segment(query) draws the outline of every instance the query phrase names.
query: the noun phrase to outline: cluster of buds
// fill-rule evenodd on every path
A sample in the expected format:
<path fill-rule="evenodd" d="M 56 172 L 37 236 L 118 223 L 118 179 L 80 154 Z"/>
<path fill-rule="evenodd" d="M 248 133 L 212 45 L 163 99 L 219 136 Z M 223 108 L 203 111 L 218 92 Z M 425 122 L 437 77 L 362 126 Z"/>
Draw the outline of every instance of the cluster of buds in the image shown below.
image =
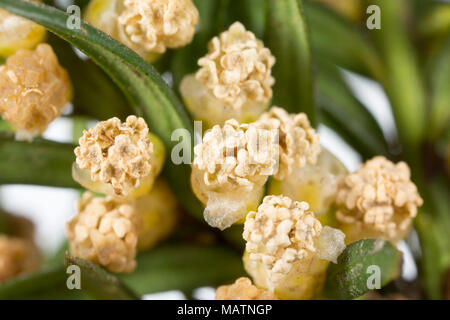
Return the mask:
<path fill-rule="evenodd" d="M 246 251 L 244 255 L 244 266 L 246 270 L 252 277 L 257 286 L 268 290 L 281 299 L 309 299 L 315 297 L 320 291 L 324 282 L 326 271 L 329 261 L 336 263 L 338 255 L 345 249 L 344 240 L 345 236 L 341 231 L 327 226 L 323 227 L 321 223 L 309 209 L 308 203 L 295 201 L 287 197 L 281 196 L 266 196 L 257 211 L 248 213 L 244 226 L 243 237 L 246 241 Z"/>
<path fill-rule="evenodd" d="M 417 207 L 422 205 L 423 201 L 418 193 L 417 188 L 410 178 L 410 171 L 408 165 L 402 162 L 395 164 L 383 157 L 379 156 L 364 163 L 359 170 L 346 176 L 339 186 L 336 198 L 337 209 L 336 216 L 341 228 L 346 234 L 349 243 L 365 238 L 384 238 L 395 243 L 405 238 L 410 228 L 413 219 L 417 213 Z"/>
<path fill-rule="evenodd" d="M 205 133 L 203 141 L 194 148 L 195 157 L 191 179 L 193 189 L 199 199 L 206 205 L 205 218 L 210 225 L 223 229 L 245 218 L 246 213 L 256 209 L 262 197 L 263 187 L 270 175 L 279 181 L 288 181 L 285 183 L 275 182 L 278 189 L 287 185 L 286 189 L 300 190 L 304 192 L 308 183 L 307 179 L 303 179 L 292 181 L 293 171 L 302 169 L 308 164 L 315 165 L 320 151 L 319 137 L 310 125 L 307 117 L 304 113 L 296 114 L 289 114 L 281 108 L 273 107 L 256 121 L 248 124 L 239 124 L 235 119 L 227 120 L 223 126 L 216 125 Z M 322 166 L 315 170 L 316 174 L 310 174 L 308 178 L 312 179 L 326 175 Z M 330 194 L 323 195 L 321 204 L 326 201 L 330 202 Z M 328 163 L 326 159 L 321 159 L 321 163 Z M 319 183 L 327 183 L 323 180 Z"/>
<path fill-rule="evenodd" d="M 40 44 L 34 51 L 26 50 L 20 50 L 8 58 L 5 64 L 0 67 L 0 115 L 16 129 L 16 138 L 30 140 L 35 136 L 42 133 L 53 120 L 58 117 L 71 97 L 71 84 L 67 72 L 59 65 L 58 60 L 51 47 L 46 44 Z"/>
<path fill-rule="evenodd" d="M 79 257 L 98 263 L 114 272 L 132 272 L 136 266 L 135 258 L 137 250 L 146 250 L 169 234 L 176 222 L 177 210 L 176 200 L 163 180 L 155 181 L 163 166 L 165 152 L 162 142 L 150 132 L 144 119 L 130 115 L 123 123 L 117 117 L 99 123 L 89 130 L 85 130 L 79 141 L 79 146 L 75 149 L 76 161 L 73 165 L 73 178 L 86 188 L 92 191 L 109 195 L 105 198 L 96 197 L 90 192 L 85 193 L 78 206 L 78 215 L 66 225 L 72 254 Z"/>
<path fill-rule="evenodd" d="M 256 120 L 261 113 L 268 107 L 272 94 L 272 87 L 274 83 L 274 79 L 271 74 L 271 69 L 275 62 L 275 58 L 271 54 L 270 50 L 264 47 L 263 43 L 258 39 L 240 23 L 236 22 L 226 31 L 211 40 L 208 47 L 208 53 L 198 61 L 200 68 L 195 75 L 189 75 L 184 78 L 181 84 L 180 91 L 187 107 L 195 119 L 203 120 L 208 127 L 218 124 L 222 124 L 227 120 L 232 118 L 242 122 L 250 122 Z"/>
<path fill-rule="evenodd" d="M 269 183 L 268 188 L 269 194 L 288 196 L 295 200 L 308 202 L 312 211 L 322 219 L 329 210 L 336 194 L 338 184 L 347 173 L 345 166 L 328 151 L 320 146 L 319 136 L 311 126 L 305 113 L 289 114 L 283 109 L 278 107 L 272 107 L 269 111 L 261 115 L 257 122 L 263 128 L 277 131 L 279 143 L 279 169 Z"/>
<path fill-rule="evenodd" d="M 86 12 L 85 19 L 96 27 L 120 41 L 138 53 L 146 60 L 151 62 L 156 59 L 169 48 L 178 48 L 186 45 L 191 42 L 195 31 L 195 26 L 198 22 L 199 18 L 198 10 L 191 0 L 92 0 L 89 5 Z"/>
<path fill-rule="evenodd" d="M 4 10 L 0 9 L 0 57 L 6 58 L 12 55 L 21 49 L 30 50 L 45 39 L 46 33 L 45 28 L 31 21 L 12 14 Z M 27 0 L 33 2 L 40 3 L 42 0 Z"/>

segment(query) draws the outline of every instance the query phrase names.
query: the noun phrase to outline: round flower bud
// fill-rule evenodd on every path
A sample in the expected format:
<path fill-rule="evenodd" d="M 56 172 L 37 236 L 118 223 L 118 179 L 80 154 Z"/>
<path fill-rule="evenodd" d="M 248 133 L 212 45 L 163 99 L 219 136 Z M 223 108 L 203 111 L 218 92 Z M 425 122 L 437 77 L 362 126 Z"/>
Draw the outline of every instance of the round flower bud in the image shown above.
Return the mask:
<path fill-rule="evenodd" d="M 12 14 L 0 8 L 0 57 L 6 58 L 21 49 L 32 49 L 39 43 L 44 41 L 46 34 L 45 28 L 29 20 Z M 27 1 L 40 3 L 40 0 L 29 0 Z"/>
<path fill-rule="evenodd" d="M 144 120 L 135 116 L 129 116 L 123 124 L 118 118 L 112 118 L 106 121 L 100 122 L 92 128 L 84 131 L 79 141 L 80 146 L 75 149 L 76 159 L 73 168 L 73 178 L 82 185 L 92 191 L 112 195 L 136 198 L 145 194 L 150 190 L 156 177 L 159 173 L 162 167 L 164 159 L 164 148 L 161 141 L 155 136 L 150 134 L 148 127 Z"/>
<path fill-rule="evenodd" d="M 20 50 L 6 60 L 6 64 L 0 67 L 0 113 L 3 118 L 11 123 L 17 131 L 16 136 L 20 139 L 30 139 L 36 135 L 41 134 L 53 120 L 59 116 L 71 95 L 71 85 L 67 72 L 59 65 L 58 60 L 51 47 L 46 44 L 40 44 L 34 51 Z"/>
<path fill-rule="evenodd" d="M 272 94 L 272 87 L 275 81 L 271 74 L 271 69 L 275 62 L 275 58 L 271 54 L 270 50 L 264 47 L 263 43 L 258 39 L 240 23 L 236 22 L 226 31 L 211 40 L 208 47 L 208 53 L 198 61 L 200 68 L 195 75 L 188 75 L 181 83 L 180 91 L 189 110 L 195 118 L 204 121 L 210 127 L 215 124 L 222 124 L 227 120 L 233 118 L 244 123 L 254 121 L 268 107 Z"/>
<path fill-rule="evenodd" d="M 266 196 L 256 212 L 250 212 L 247 216 L 244 226 L 243 237 L 246 241 L 246 252 L 244 256 L 244 265 L 246 270 L 252 277 L 257 286 L 268 289 L 281 299 L 309 299 L 317 295 L 320 291 L 324 282 L 328 261 L 336 262 L 339 255 L 345 248 L 344 239 L 345 235 L 340 231 L 327 226 L 323 227 L 316 218 L 313 212 L 309 211 L 308 203 L 294 201 L 287 197 L 281 196 Z"/>
<path fill-rule="evenodd" d="M 113 272 L 120 273 L 126 273 L 131 272 L 135 269 L 136 265 L 135 257 L 138 238 L 137 222 L 137 217 L 133 208 L 127 201 L 122 201 L 118 198 L 106 197 L 108 198 L 95 197 L 91 192 L 85 192 L 78 204 L 78 215 L 65 225 L 72 255 L 97 263 Z"/>
<path fill-rule="evenodd" d="M 264 289 L 260 289 L 253 285 L 250 279 L 245 277 L 238 278 L 234 283 L 230 285 L 220 286 L 216 291 L 216 300 L 278 300 L 278 298 L 272 293 Z"/>
<path fill-rule="evenodd" d="M 199 14 L 192 0 L 92 0 L 86 11 L 85 19 L 90 23 L 123 43 L 138 53 L 147 61 L 152 62 L 169 48 L 178 48 L 186 45 L 191 42 L 195 32 L 195 26 L 198 22 L 199 18 Z"/>
<path fill-rule="evenodd" d="M 84 193 L 78 205 L 78 215 L 68 223 L 66 228 L 71 250 L 73 255 L 99 264 L 114 272 L 130 272 L 134 270 L 136 264 L 134 260 L 137 250 L 143 251 L 149 249 L 165 238 L 173 231 L 178 218 L 178 208 L 176 199 L 163 179 L 159 179 L 150 193 L 137 199 L 129 199 L 113 197 L 96 197 L 90 192 Z"/>
<path fill-rule="evenodd" d="M 20 275 L 36 270 L 40 264 L 40 255 L 38 249 L 31 240 L 15 237 L 3 235 L 0 235 L 0 283 Z"/>
<path fill-rule="evenodd" d="M 350 174 L 340 183 L 336 198 L 336 202 L 339 207 L 336 216 L 340 223 L 340 227 L 346 234 L 349 243 L 365 238 L 384 238 L 395 243 L 405 238 L 410 228 L 412 220 L 417 215 L 417 207 L 422 205 L 423 201 L 419 194 L 415 185 L 410 179 L 410 170 L 407 164 L 403 162 L 395 164 L 380 155 L 363 164 L 357 172 Z"/>
<path fill-rule="evenodd" d="M 252 124 L 239 124 L 236 120 L 232 119 L 225 122 L 223 126 L 216 125 L 205 133 L 202 143 L 195 146 L 194 151 L 195 155 L 191 179 L 192 188 L 196 195 L 206 206 L 204 214 L 207 222 L 212 226 L 224 229 L 243 219 L 248 211 L 257 206 L 263 193 L 263 187 L 269 176 L 273 174 L 276 168 L 276 147 L 275 136 L 271 131 L 262 129 Z"/>
<path fill-rule="evenodd" d="M 317 163 L 317 158 L 321 150 L 320 145 L 319 137 L 315 130 L 310 125 L 308 118 L 305 113 L 293 114 L 288 114 L 284 109 L 277 107 L 272 107 L 269 111 L 261 115 L 257 122 L 262 127 L 266 129 L 278 131 L 279 141 L 279 168 L 274 177 L 281 180 L 288 176 L 293 172 L 294 168 L 302 168 L 308 163 L 313 165 Z"/>

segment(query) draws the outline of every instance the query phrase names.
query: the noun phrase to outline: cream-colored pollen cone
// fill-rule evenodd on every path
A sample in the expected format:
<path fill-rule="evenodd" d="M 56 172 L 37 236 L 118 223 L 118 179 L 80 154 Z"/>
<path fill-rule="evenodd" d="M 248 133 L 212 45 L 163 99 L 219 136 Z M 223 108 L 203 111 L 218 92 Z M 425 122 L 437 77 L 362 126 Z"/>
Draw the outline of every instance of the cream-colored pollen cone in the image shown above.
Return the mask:
<path fill-rule="evenodd" d="M 16 132 L 16 138 L 20 140 L 32 140 L 35 136 L 43 133 L 51 122 L 59 116 L 70 99 L 72 90 L 70 79 L 65 69 L 61 67 L 53 50 L 48 44 L 39 44 L 35 50 L 20 50 L 8 58 L 5 64 L 0 67 L 0 116 L 11 123 Z"/>
<path fill-rule="evenodd" d="M 410 178 L 410 171 L 408 165 L 402 162 L 395 164 L 383 157 L 378 156 L 363 164 L 358 171 L 350 174 L 341 182 L 337 194 L 336 201 L 338 208 L 336 216 L 340 224 L 340 228 L 346 233 L 348 243 L 367 238 L 382 238 L 395 243 L 405 238 L 409 231 L 413 219 L 417 213 L 417 208 L 423 204 L 423 200 L 418 193 L 417 188 Z"/>
<path fill-rule="evenodd" d="M 217 288 L 216 293 L 216 300 L 278 300 L 276 296 L 272 293 L 264 289 L 260 289 L 253 285 L 249 278 L 242 277 L 238 279 L 231 285 L 225 285 Z"/>
<path fill-rule="evenodd" d="M 250 212 L 247 216 L 244 226 L 243 236 L 246 241 L 246 249 L 243 259 L 245 268 L 258 287 L 267 289 L 275 294 L 279 299 L 312 299 L 321 291 L 329 261 L 336 263 L 338 255 L 345 249 L 344 240 L 345 236 L 341 231 L 327 226 L 323 227 L 313 212 L 309 211 L 309 205 L 305 202 L 298 202 L 283 196 L 266 196 L 256 212 Z"/>
<path fill-rule="evenodd" d="M 275 137 L 270 131 L 259 128 L 252 124 L 239 124 L 236 120 L 232 119 L 225 122 L 223 126 L 216 125 L 210 130 L 206 132 L 201 143 L 194 147 L 195 156 L 191 176 L 191 183 L 193 191 L 206 207 L 204 212 L 205 220 L 212 226 L 223 230 L 235 223 L 242 222 L 249 210 L 254 210 L 262 197 L 264 185 L 268 178 L 276 170 L 276 144 Z"/>
<path fill-rule="evenodd" d="M 138 53 L 148 62 L 153 62 L 163 54 L 167 48 L 178 48 L 187 45 L 192 41 L 199 18 L 198 10 L 191 0 L 92 0 L 86 10 L 85 17 L 87 21 L 114 38 L 120 41 Z"/>
<path fill-rule="evenodd" d="M 80 146 L 75 149 L 76 161 L 73 166 L 72 174 L 74 179 L 89 190 L 114 196 L 121 196 L 131 198 L 137 198 L 148 193 L 161 169 L 164 161 L 165 151 L 162 142 L 150 132 L 144 120 L 135 116 L 129 116 L 123 124 L 117 117 L 99 123 L 91 129 L 85 131 L 79 141 Z"/>
<path fill-rule="evenodd" d="M 202 120 L 208 128 L 216 124 L 222 125 L 226 120 L 233 118 L 241 122 L 254 122 L 258 117 L 269 105 L 272 94 L 272 87 L 274 83 L 274 79 L 271 74 L 271 70 L 275 62 L 275 58 L 271 54 L 270 50 L 264 47 L 263 43 L 258 39 L 240 23 L 236 22 L 230 26 L 228 30 L 213 38 L 208 45 L 208 53 L 198 61 L 200 68 L 195 75 L 189 75 L 184 78 L 179 89 L 187 107 L 196 120 Z"/>

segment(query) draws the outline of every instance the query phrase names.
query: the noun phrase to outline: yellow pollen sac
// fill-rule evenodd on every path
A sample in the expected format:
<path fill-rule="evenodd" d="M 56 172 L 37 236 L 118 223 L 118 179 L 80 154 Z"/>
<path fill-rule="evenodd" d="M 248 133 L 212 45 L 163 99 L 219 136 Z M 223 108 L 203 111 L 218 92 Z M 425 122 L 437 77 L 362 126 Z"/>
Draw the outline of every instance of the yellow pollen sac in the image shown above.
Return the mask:
<path fill-rule="evenodd" d="M 29 50 L 34 49 L 37 44 L 43 42 L 46 36 L 46 32 L 45 28 L 27 19 L 14 15 L 0 8 L 0 57 L 6 58 L 12 55 L 21 49 Z M 43 1 L 37 0 L 29 0 L 27 1 L 39 3 Z"/>
<path fill-rule="evenodd" d="M 8 58 L 5 65 L 0 66 L 0 115 L 16 129 L 16 138 L 23 140 L 30 140 L 35 136 L 41 134 L 53 120 L 59 116 L 71 97 L 72 88 L 68 74 L 59 64 L 58 60 L 51 47 L 46 44 L 40 44 L 34 51 L 20 50 Z"/>
<path fill-rule="evenodd" d="M 260 289 L 253 285 L 250 279 L 245 277 L 238 278 L 233 284 L 229 285 L 225 285 L 217 288 L 216 293 L 216 300 L 279 300 L 274 294 L 269 291 L 264 289 Z"/>
<path fill-rule="evenodd" d="M 335 213 L 333 210 L 333 205 L 340 182 L 344 179 L 348 172 L 347 168 L 330 152 L 322 147 L 322 149 L 315 164 L 308 163 L 302 168 L 294 168 L 291 174 L 285 176 L 282 180 L 272 179 L 269 181 L 268 190 L 268 194 L 278 195 L 283 194 L 297 201 L 307 201 L 310 205 L 310 209 L 314 212 L 321 223 L 333 226 L 336 224 Z"/>
<path fill-rule="evenodd" d="M 263 187 L 269 176 L 276 171 L 277 147 L 275 137 L 271 131 L 259 128 L 252 124 L 239 124 L 236 120 L 230 119 L 222 126 L 217 125 L 205 133 L 202 143 L 195 146 L 194 150 L 195 156 L 192 169 L 191 182 L 194 193 L 206 206 L 204 216 L 207 223 L 222 230 L 235 223 L 243 221 L 248 211 L 255 210 L 263 194 Z"/>
<path fill-rule="evenodd" d="M 252 277 L 258 287 L 267 289 L 275 294 L 280 299 L 310 299 L 316 297 L 320 292 L 324 282 L 329 261 L 336 263 L 338 255 L 345 249 L 344 240 L 345 236 L 341 231 L 327 226 L 323 227 L 312 211 L 309 211 L 309 205 L 305 202 L 298 202 L 284 196 L 266 196 L 256 212 L 250 212 L 247 216 L 244 226 L 243 238 L 246 242 L 246 249 L 243 260 L 245 269 Z"/>
<path fill-rule="evenodd" d="M 349 243 L 366 238 L 383 238 L 395 243 L 405 238 L 409 231 L 413 219 L 417 213 L 417 207 L 422 205 L 423 201 L 419 194 L 415 185 L 410 179 L 410 170 L 407 164 L 403 162 L 395 164 L 383 157 L 378 156 L 363 164 L 359 170 L 346 176 L 339 186 L 336 198 L 337 209 L 336 216 L 341 228 L 347 236 L 347 242 Z"/>
<path fill-rule="evenodd" d="M 116 196 L 135 198 L 145 195 L 152 187 L 155 179 L 161 170 L 164 161 L 165 151 L 162 142 L 155 136 L 149 133 L 148 127 L 144 120 L 135 116 L 129 116 L 123 124 L 117 117 L 99 123 L 91 129 L 85 131 L 79 141 L 80 146 L 75 149 L 76 161 L 73 166 L 72 174 L 74 179 L 83 186 L 91 191 Z"/>
<path fill-rule="evenodd" d="M 179 208 L 177 200 L 165 180 L 159 178 L 155 183 L 150 193 L 133 201 L 132 204 L 139 218 L 137 223 L 138 237 L 138 250 L 143 251 L 148 250 L 172 233 L 178 220 L 179 212 Z"/>
<path fill-rule="evenodd" d="M 198 23 L 199 19 L 199 14 L 197 9 L 191 0 L 92 0 L 87 8 L 85 16 L 86 21 L 123 43 L 138 53 L 148 62 L 152 62 L 162 55 L 168 48 L 177 48 L 182 47 L 188 44 L 192 41 L 195 31 L 195 27 Z"/>
<path fill-rule="evenodd" d="M 197 62 L 201 68 L 193 75 L 189 75 L 184 78 L 179 89 L 187 107 L 195 119 L 204 121 L 207 127 L 211 127 L 216 124 L 222 125 L 226 120 L 233 118 L 241 122 L 254 122 L 268 106 L 272 97 L 272 87 L 275 81 L 271 74 L 271 70 L 275 62 L 270 50 L 264 47 L 262 41 L 258 40 L 252 32 L 246 30 L 242 23 L 236 22 L 226 31 L 211 40 L 208 46 L 208 53 Z"/>

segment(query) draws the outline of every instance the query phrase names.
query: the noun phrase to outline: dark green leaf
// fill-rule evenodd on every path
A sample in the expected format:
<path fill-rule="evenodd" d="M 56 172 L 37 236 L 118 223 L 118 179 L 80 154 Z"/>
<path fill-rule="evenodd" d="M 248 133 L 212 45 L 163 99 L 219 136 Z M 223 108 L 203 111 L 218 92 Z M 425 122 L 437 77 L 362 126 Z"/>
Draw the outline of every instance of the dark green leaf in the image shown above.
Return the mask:
<path fill-rule="evenodd" d="M 38 296 L 50 290 L 59 285 L 65 284 L 67 274 L 66 276 L 64 267 L 61 262 L 59 265 L 41 269 L 39 271 L 18 277 L 0 284 L 0 300 L 13 299 L 25 299 L 29 296 Z"/>
<path fill-rule="evenodd" d="M 273 71 L 276 82 L 274 88 L 273 104 L 284 108 L 292 113 L 305 112 L 308 116 L 312 124 L 315 125 L 315 111 L 311 54 L 307 27 L 303 13 L 302 2 L 299 0 L 287 0 L 283 1 L 273 0 L 268 0 L 268 17 L 266 35 L 266 44 L 270 49 L 276 58 L 276 62 Z"/>
<path fill-rule="evenodd" d="M 219 33 L 224 26 L 224 17 L 222 16 L 223 10 L 228 4 L 227 0 L 208 1 L 202 0 L 195 0 L 194 2 L 199 12 L 200 18 L 194 39 L 190 44 L 173 52 L 173 55 L 171 65 L 171 70 L 173 74 L 174 82 L 174 88 L 178 89 L 183 77 L 188 74 L 195 72 L 198 68 L 197 62 L 199 58 L 206 54 L 207 50 L 207 43 L 215 36 Z"/>
<path fill-rule="evenodd" d="M 314 55 L 322 58 L 326 61 L 333 63 L 350 70 L 375 79 L 381 81 L 385 76 L 382 62 L 373 47 L 363 36 L 361 31 L 334 11 L 319 3 L 309 0 L 305 2 L 305 14 L 310 28 L 311 38 L 311 44 Z"/>
<path fill-rule="evenodd" d="M 177 290 L 188 291 L 203 286 L 209 285 L 214 286 L 234 281 L 238 277 L 244 274 L 241 257 L 231 250 L 223 247 L 184 245 L 157 247 L 156 248 L 138 255 L 138 266 L 134 273 L 121 275 L 120 279 L 139 294 L 143 294 L 171 290 Z"/>
<path fill-rule="evenodd" d="M 318 81 L 319 93 L 318 102 L 322 122 L 334 130 L 348 143 L 366 159 L 370 158 L 376 155 L 388 155 L 387 146 L 382 132 L 376 121 L 370 113 L 353 95 L 337 67 L 325 62 L 318 63 Z"/>
<path fill-rule="evenodd" d="M 368 267 L 373 266 L 378 267 L 380 272 L 380 281 L 381 287 L 384 286 L 392 280 L 398 277 L 401 273 L 402 255 L 395 247 L 392 243 L 381 239 L 365 239 L 350 244 L 341 254 L 338 259 L 338 264 L 331 263 L 327 271 L 327 279 L 323 293 L 327 298 L 338 299 L 353 299 L 361 296 L 371 290 L 368 287 L 368 279 L 375 272 Z"/>
<path fill-rule="evenodd" d="M 147 122 L 151 131 L 158 135 L 165 145 L 169 155 L 172 147 L 179 143 L 185 146 L 187 150 L 191 150 L 193 141 L 171 141 L 171 135 L 175 129 L 187 129 L 192 135 L 193 129 L 190 120 L 175 94 L 168 86 L 152 66 L 148 64 L 134 52 L 97 29 L 83 22 L 80 30 L 72 30 L 66 27 L 67 14 L 51 7 L 31 3 L 21 0 L 0 0 L 0 7 L 41 24 L 49 30 L 74 45 L 90 57 L 111 77 L 122 90 L 137 114 L 143 116 Z M 164 173 L 168 181 L 180 202 L 188 211 L 196 216 L 201 217 L 202 210 L 199 202 L 193 194 L 190 188 L 190 167 L 183 165 L 176 165 L 171 161 L 167 161 L 165 166 Z"/>
<path fill-rule="evenodd" d="M 21 141 L 15 141 L 12 134 L 0 133 L 0 184 L 30 184 L 61 187 L 76 188 L 81 188 L 72 178 L 71 173 L 71 168 L 72 164 L 75 159 L 74 151 L 74 145 L 59 143 L 41 139 L 37 139 L 32 143 Z"/>
<path fill-rule="evenodd" d="M 85 260 L 67 255 L 66 254 L 65 263 L 66 267 L 73 265 L 80 267 L 81 279 L 81 290 L 92 298 L 97 299 L 131 300 L 138 300 L 141 298 L 121 282 L 116 276 L 109 273 L 97 265 Z"/>
<path fill-rule="evenodd" d="M 51 34 L 48 40 L 58 57 L 59 63 L 68 71 L 73 87 L 73 93 L 74 97 L 72 102 L 74 106 L 74 113 L 86 115 L 98 120 L 106 120 L 112 117 L 117 117 L 123 120 L 133 112 L 121 91 L 103 71 L 90 60 L 83 60 L 78 57 L 70 44 Z"/>
<path fill-rule="evenodd" d="M 240 0 L 238 1 L 232 1 L 231 5 L 229 5 L 227 21 L 227 25 L 231 25 L 233 23 L 237 21 L 241 22 L 246 28 L 254 33 L 259 40 L 264 38 L 266 18 L 267 18 L 266 6 L 267 4 L 265 0 Z"/>

